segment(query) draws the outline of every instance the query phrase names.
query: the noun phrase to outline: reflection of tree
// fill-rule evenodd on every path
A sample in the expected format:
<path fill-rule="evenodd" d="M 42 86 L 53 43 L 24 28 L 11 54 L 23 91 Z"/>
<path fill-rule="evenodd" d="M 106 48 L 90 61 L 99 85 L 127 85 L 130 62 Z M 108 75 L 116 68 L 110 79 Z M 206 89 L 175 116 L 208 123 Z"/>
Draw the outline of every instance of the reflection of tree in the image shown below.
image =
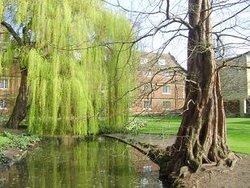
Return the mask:
<path fill-rule="evenodd" d="M 129 148 L 125 145 L 115 141 L 105 140 L 100 141 L 91 141 L 81 142 L 77 144 L 75 143 L 67 145 L 63 144 L 58 144 L 58 140 L 49 144 L 45 144 L 27 157 L 27 166 L 22 164 L 20 166 L 13 175 L 8 183 L 13 183 L 15 187 L 23 187 L 27 186 L 33 188 L 47 188 L 49 187 L 54 188 L 63 187 L 61 188 L 69 187 L 67 188 L 78 187 L 134 187 L 139 184 L 138 176 L 133 167 L 133 165 L 129 156 Z M 16 177 L 19 182 L 12 182 Z M 29 172 L 24 175 L 24 171 Z"/>
<path fill-rule="evenodd" d="M 146 178 L 150 184 L 159 185 L 156 174 L 153 178 L 151 173 L 137 172 L 134 166 L 139 161 L 133 159 L 134 151 L 126 145 L 120 142 L 102 138 L 98 140 L 91 140 L 82 142 L 75 139 L 65 137 L 65 138 L 54 139 L 53 141 L 46 141 L 43 145 L 39 146 L 20 163 L 13 166 L 9 170 L 4 173 L 0 173 L 0 187 L 1 185 L 1 180 L 5 180 L 2 183 L 3 187 L 20 188 L 24 187 L 37 188 L 53 188 L 98 187 L 110 188 L 111 187 L 132 188 L 140 186 L 141 179 Z"/>

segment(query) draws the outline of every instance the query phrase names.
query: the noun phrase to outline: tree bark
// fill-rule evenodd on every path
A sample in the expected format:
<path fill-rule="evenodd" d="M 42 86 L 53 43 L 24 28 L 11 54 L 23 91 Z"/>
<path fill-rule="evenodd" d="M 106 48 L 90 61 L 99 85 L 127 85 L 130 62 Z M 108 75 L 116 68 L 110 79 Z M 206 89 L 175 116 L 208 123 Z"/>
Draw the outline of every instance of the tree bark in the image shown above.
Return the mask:
<path fill-rule="evenodd" d="M 21 70 L 21 82 L 20 84 L 18 96 L 17 96 L 15 105 L 11 115 L 7 123 L 6 122 L 6 127 L 11 128 L 16 128 L 16 130 L 23 119 L 24 119 L 27 113 L 28 92 L 27 83 L 27 77 L 28 71 L 25 67 L 25 69 Z M 24 29 L 23 30 L 22 34 L 24 38 L 22 41 L 22 39 L 12 26 L 12 25 L 4 21 L 1 21 L 1 25 L 2 25 L 8 30 L 10 34 L 16 41 L 18 45 L 18 46 L 29 45 L 30 45 L 30 40 L 28 37 L 28 30 L 26 26 L 22 28 Z"/>
<path fill-rule="evenodd" d="M 6 127 L 10 128 L 14 128 L 17 129 L 19 125 L 26 116 L 27 112 L 28 95 L 27 78 L 27 73 L 28 73 L 27 69 L 25 69 L 21 71 L 21 79 L 18 96 L 17 96 L 15 105 L 11 115 L 7 123 L 6 122 Z"/>
<path fill-rule="evenodd" d="M 231 157 L 229 160 L 230 153 L 226 141 L 225 115 L 221 91 L 220 80 L 219 75 L 214 58 L 214 53 L 211 42 L 210 5 L 210 0 L 189 0 L 189 23 L 193 28 L 189 30 L 188 47 L 188 62 L 186 86 L 186 97 L 182 121 L 181 125 L 179 129 L 175 143 L 170 147 L 168 147 L 166 155 L 171 156 L 161 163 L 160 176 L 162 180 L 170 182 L 179 177 L 185 176 L 183 169 L 189 173 L 196 172 L 204 163 L 217 164 L 223 161 L 229 166 L 232 162 Z"/>

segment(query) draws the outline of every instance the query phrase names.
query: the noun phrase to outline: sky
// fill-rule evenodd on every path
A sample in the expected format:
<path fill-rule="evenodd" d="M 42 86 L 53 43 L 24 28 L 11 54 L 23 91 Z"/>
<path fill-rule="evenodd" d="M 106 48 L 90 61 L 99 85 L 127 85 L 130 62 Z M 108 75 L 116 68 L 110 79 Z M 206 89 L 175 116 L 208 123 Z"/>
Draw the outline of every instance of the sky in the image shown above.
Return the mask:
<path fill-rule="evenodd" d="M 145 13 L 155 12 L 159 11 L 159 0 L 106 0 L 114 5 L 118 5 L 118 4 L 128 10 L 137 11 L 134 13 L 129 13 L 122 9 L 118 9 L 114 7 L 108 6 L 117 11 L 124 13 L 135 24 L 135 28 L 136 32 L 139 36 L 142 36 L 149 32 L 150 29 L 158 26 L 161 21 L 165 18 L 165 15 L 161 13 L 153 15 L 148 16 L 148 14 L 141 14 L 137 12 L 147 12 Z M 152 37 L 148 37 L 140 41 L 138 44 L 140 50 L 149 52 L 153 51 L 156 52 L 160 49 L 161 52 L 161 48 L 170 36 L 161 32 L 159 32 Z M 177 60 L 183 67 L 186 67 L 186 48 L 179 48 L 179 45 L 183 47 L 187 45 L 186 42 L 187 42 L 186 38 L 178 38 L 173 42 L 168 45 L 164 51 L 164 53 L 170 52 Z M 180 6 L 176 6 L 172 9 L 185 9 Z M 165 7 L 163 3 L 162 8 L 162 12 Z M 178 4 L 179 0 L 174 2 Z M 150 32 L 154 34 L 154 31 Z M 173 28 L 177 26 L 173 26 Z"/>
<path fill-rule="evenodd" d="M 135 25 L 134 29 L 138 37 L 148 34 L 155 34 L 151 37 L 148 37 L 140 41 L 138 45 L 140 50 L 149 52 L 152 51 L 162 50 L 166 53 L 170 52 L 184 68 L 186 67 L 187 37 L 187 31 L 185 27 L 178 24 L 171 24 L 171 26 L 167 26 L 157 31 L 155 30 L 149 31 L 153 28 L 160 27 L 169 22 L 160 23 L 166 18 L 164 13 L 166 10 L 166 1 L 158 0 L 105 0 L 108 2 L 116 6 L 108 6 L 113 10 L 124 13 Z M 248 0 L 244 3 L 240 3 L 245 0 L 215 0 L 216 6 L 212 14 L 212 22 L 216 27 L 213 28 L 213 32 L 221 35 L 221 39 L 225 45 L 225 56 L 235 56 L 250 50 L 250 0 Z M 171 16 L 179 17 L 183 19 L 187 20 L 187 8 L 188 0 L 170 0 L 170 9 Z M 242 9 L 245 9 L 243 13 L 233 16 Z M 176 32 L 172 32 L 180 27 L 182 31 Z M 179 36 L 172 41 L 173 35 Z M 227 20 L 226 18 L 230 17 L 232 16 L 235 18 Z M 219 7 L 223 5 L 223 10 Z M 214 38 L 214 43 L 216 44 L 215 36 Z M 118 8 L 118 6 L 122 7 L 124 8 Z M 143 14 L 145 13 L 152 13 L 150 14 Z M 167 42 L 171 40 L 168 44 Z"/>

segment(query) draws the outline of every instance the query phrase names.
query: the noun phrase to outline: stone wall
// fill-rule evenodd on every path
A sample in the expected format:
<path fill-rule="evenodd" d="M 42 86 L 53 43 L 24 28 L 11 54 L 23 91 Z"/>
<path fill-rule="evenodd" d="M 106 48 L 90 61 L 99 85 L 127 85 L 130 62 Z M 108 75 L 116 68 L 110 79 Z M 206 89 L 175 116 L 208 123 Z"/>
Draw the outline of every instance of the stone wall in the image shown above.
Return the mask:
<path fill-rule="evenodd" d="M 233 114 L 237 115 L 244 116 L 248 113 L 247 104 L 247 100 L 250 96 L 250 70 L 245 68 L 250 65 L 250 58 L 249 53 L 247 53 L 234 58 L 231 58 L 232 60 L 225 63 L 226 66 L 222 69 L 220 73 L 221 79 L 222 91 L 222 95 L 224 99 L 226 106 L 225 104 L 225 109 L 228 114 Z M 238 109 L 238 112 L 234 111 Z M 236 101 L 238 101 L 236 106 Z"/>

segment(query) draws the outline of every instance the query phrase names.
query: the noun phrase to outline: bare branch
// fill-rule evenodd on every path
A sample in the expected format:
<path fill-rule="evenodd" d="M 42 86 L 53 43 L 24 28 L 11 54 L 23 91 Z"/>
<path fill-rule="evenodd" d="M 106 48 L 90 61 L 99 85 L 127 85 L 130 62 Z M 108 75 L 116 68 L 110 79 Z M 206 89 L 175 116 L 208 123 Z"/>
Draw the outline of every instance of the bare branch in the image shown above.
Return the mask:
<path fill-rule="evenodd" d="M 224 23 L 233 18 L 240 13 L 244 11 L 250 7 L 250 4 L 248 5 L 235 13 L 229 17 L 228 17 L 225 19 L 214 25 L 213 28 L 214 28 L 218 26 L 223 23 Z"/>

